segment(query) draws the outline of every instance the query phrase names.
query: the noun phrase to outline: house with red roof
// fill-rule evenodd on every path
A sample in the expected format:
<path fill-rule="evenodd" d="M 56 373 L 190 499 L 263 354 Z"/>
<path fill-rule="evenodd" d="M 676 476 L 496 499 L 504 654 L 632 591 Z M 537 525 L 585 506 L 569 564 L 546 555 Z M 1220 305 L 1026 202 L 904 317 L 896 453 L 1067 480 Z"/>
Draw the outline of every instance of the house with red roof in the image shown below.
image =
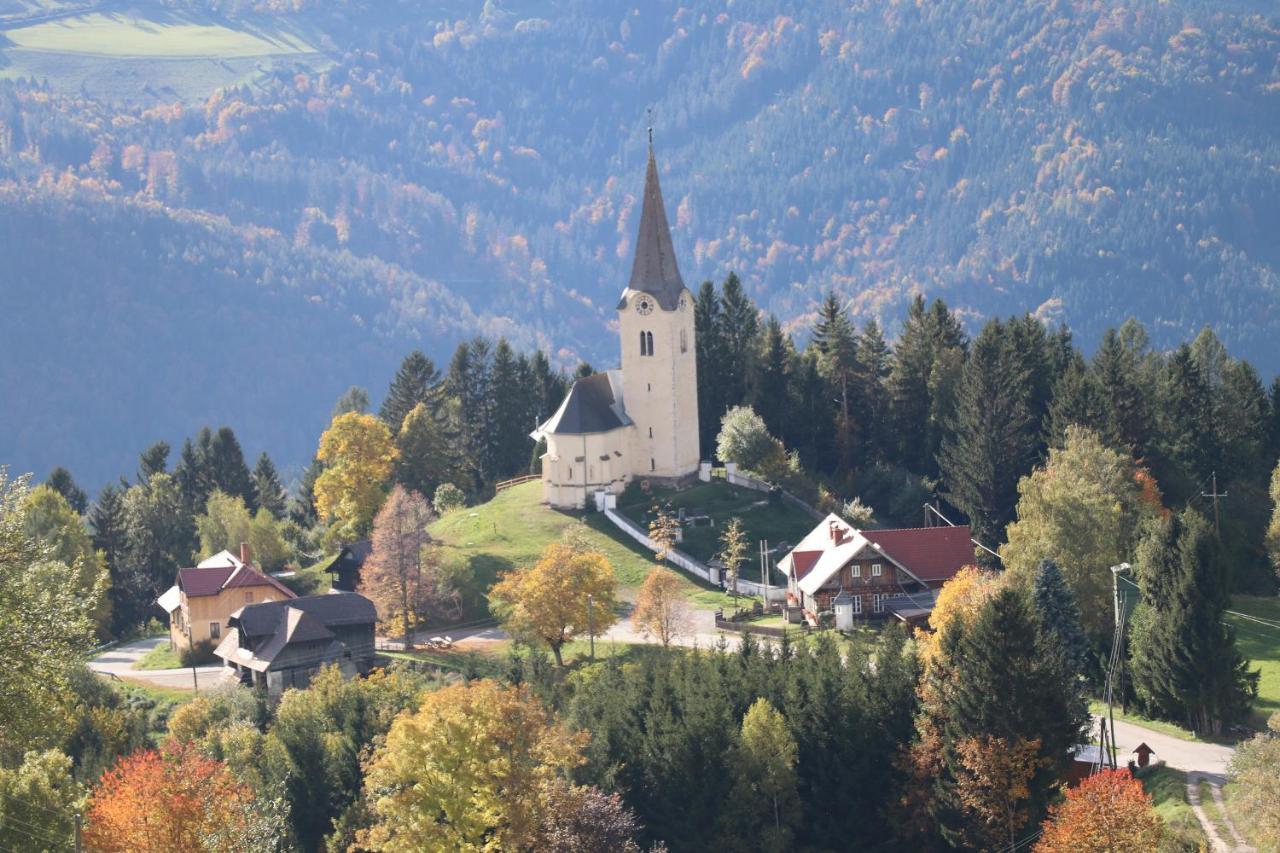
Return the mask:
<path fill-rule="evenodd" d="M 801 608 L 806 618 L 815 623 L 823 612 L 833 611 L 839 628 L 850 628 L 854 619 L 894 617 L 910 622 L 921 621 L 932 608 L 936 591 L 963 567 L 975 563 L 974 546 L 968 526 L 958 526 L 873 530 L 859 530 L 831 513 L 777 564 L 788 579 L 788 602 Z"/>
<path fill-rule="evenodd" d="M 194 567 L 179 569 L 175 584 L 156 600 L 170 616 L 170 647 L 179 652 L 204 644 L 211 652 L 221 639 L 230 616 L 245 605 L 296 598 L 295 594 L 281 582 L 259 571 L 250 561 L 249 545 L 242 544 L 238 556 L 226 550 L 204 560 Z"/>

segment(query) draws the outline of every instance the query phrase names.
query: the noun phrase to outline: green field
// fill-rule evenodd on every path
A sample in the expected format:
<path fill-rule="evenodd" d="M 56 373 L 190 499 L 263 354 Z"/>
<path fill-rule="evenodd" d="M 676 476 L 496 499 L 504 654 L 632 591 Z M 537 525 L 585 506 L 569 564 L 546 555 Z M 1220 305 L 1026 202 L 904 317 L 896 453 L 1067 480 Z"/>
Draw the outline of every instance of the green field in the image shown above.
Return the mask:
<path fill-rule="evenodd" d="M 1161 766 L 1143 772 L 1140 778 L 1146 791 L 1152 798 L 1155 809 L 1165 824 L 1165 834 L 1159 850 L 1208 850 L 1208 840 L 1186 797 L 1186 772 Z"/>
<path fill-rule="evenodd" d="M 1265 625 L 1228 613 L 1227 620 L 1236 628 L 1238 645 L 1241 651 L 1251 662 L 1251 669 L 1261 670 L 1258 695 L 1251 724 L 1260 729 L 1265 728 L 1266 719 L 1273 713 L 1280 710 L 1280 627 Z M 1230 609 L 1242 614 L 1280 624 L 1280 598 L 1268 597 L 1235 596 Z"/>
<path fill-rule="evenodd" d="M 56 91 L 71 92 L 87 91 L 93 95 L 125 100 L 202 101 L 218 88 L 247 83 L 279 63 L 316 68 L 327 66 L 330 62 L 315 45 L 319 40 L 296 20 L 269 16 L 231 22 L 196 13 L 173 13 L 151 8 L 145 13 L 126 12 L 90 13 L 25 25 L 17 24 L 0 31 L 0 78 L 33 78 L 47 81 Z"/>
<path fill-rule="evenodd" d="M 171 649 L 168 643 L 161 643 L 141 657 L 131 668 L 138 670 L 157 670 L 182 668 L 182 663 L 178 654 L 175 650 Z"/>
<path fill-rule="evenodd" d="M 480 588 L 487 590 L 502 572 L 534 562 L 547 544 L 557 541 L 571 528 L 577 528 L 584 537 L 608 557 L 614 568 L 625 598 L 630 596 L 654 565 L 653 555 L 621 535 L 603 515 L 575 513 L 554 510 L 541 503 L 541 482 L 531 481 L 505 490 L 485 504 L 456 510 L 437 520 L 429 530 L 441 544 L 445 561 L 464 561 L 469 565 Z M 731 600 L 722 592 L 682 575 L 685 580 L 687 593 L 694 602 L 708 607 L 731 606 Z M 487 615 L 482 602 L 469 602 L 470 617 Z"/>
<path fill-rule="evenodd" d="M 330 588 L 331 578 L 328 572 L 328 567 L 337 559 L 338 553 L 326 556 L 311 565 L 296 571 L 293 576 L 280 578 L 280 581 L 290 588 L 296 595 L 303 596 L 324 593 Z"/>
<path fill-rule="evenodd" d="M 655 504 L 666 505 L 674 512 L 682 508 L 691 514 L 707 514 L 715 523 L 711 526 L 685 526 L 683 542 L 678 546 L 680 550 L 703 562 L 713 559 L 721 549 L 719 538 L 730 518 L 739 518 L 747 531 L 747 537 L 752 546 L 747 564 L 742 567 L 740 576 L 745 580 L 760 581 L 760 573 L 754 545 L 763 538 L 775 546 L 784 543 L 795 544 L 817 524 L 810 516 L 783 503 L 771 503 L 764 493 L 734 486 L 725 482 L 715 481 L 679 491 L 655 488 L 649 495 L 636 488 L 627 490 L 619 501 L 619 511 L 643 527 L 647 527 L 650 511 Z M 786 578 L 775 570 L 771 576 L 771 582 L 778 585 L 785 584 Z"/>

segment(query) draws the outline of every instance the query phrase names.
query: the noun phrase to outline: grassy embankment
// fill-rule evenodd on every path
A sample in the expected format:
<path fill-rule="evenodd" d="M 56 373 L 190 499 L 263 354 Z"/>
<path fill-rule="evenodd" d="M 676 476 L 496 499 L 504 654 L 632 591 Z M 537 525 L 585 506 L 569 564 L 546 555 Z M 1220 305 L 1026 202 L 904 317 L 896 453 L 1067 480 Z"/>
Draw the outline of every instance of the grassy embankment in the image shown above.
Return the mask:
<path fill-rule="evenodd" d="M 647 526 L 649 512 L 655 504 L 669 506 L 673 513 L 683 508 L 688 514 L 707 514 L 715 523 L 710 526 L 685 526 L 684 540 L 678 547 L 692 557 L 705 562 L 715 557 L 721 548 L 719 539 L 730 519 L 739 518 L 744 526 L 751 548 L 747 562 L 741 569 L 741 578 L 758 582 L 761 578 L 755 546 L 762 538 L 775 546 L 784 543 L 795 544 L 817 524 L 810 516 L 783 503 L 770 503 L 765 493 L 734 486 L 722 481 L 714 481 L 677 492 L 666 489 L 656 489 L 647 495 L 637 488 L 629 489 L 619 501 L 619 511 L 642 526 Z M 771 574 L 771 583 L 782 585 L 786 579 L 776 571 Z"/>
<path fill-rule="evenodd" d="M 175 669 L 183 666 L 178 653 L 169 647 L 168 643 L 161 643 L 144 655 L 134 663 L 132 668 L 136 670 L 152 670 Z"/>
<path fill-rule="evenodd" d="M 505 490 L 485 504 L 456 510 L 437 520 L 429 530 L 441 544 L 444 560 L 465 562 L 473 573 L 479 589 L 487 590 L 501 574 L 509 569 L 534 562 L 547 544 L 558 541 L 568 529 L 577 529 L 584 539 L 600 550 L 612 563 L 624 598 L 632 597 L 654 564 L 652 554 L 622 535 L 601 514 L 568 512 L 555 510 L 541 504 L 541 483 L 534 481 Z M 676 570 L 684 582 L 684 590 L 692 602 L 704 607 L 732 606 L 729 596 Z M 480 618 L 487 614 L 482 601 L 468 602 L 468 618 Z"/>
<path fill-rule="evenodd" d="M 1151 795 L 1155 809 L 1165 824 L 1165 837 L 1159 850 L 1208 850 L 1208 840 L 1187 799 L 1186 772 L 1166 767 L 1157 767 L 1143 773 L 1141 780 L 1147 793 Z"/>
<path fill-rule="evenodd" d="M 1267 717 L 1280 710 L 1280 628 L 1262 624 L 1229 613 L 1227 619 L 1236 630 L 1238 648 L 1251 662 L 1250 668 L 1260 670 L 1259 694 L 1250 723 L 1256 728 L 1265 729 Z M 1280 597 L 1235 596 L 1230 609 L 1242 614 L 1280 624 Z"/>

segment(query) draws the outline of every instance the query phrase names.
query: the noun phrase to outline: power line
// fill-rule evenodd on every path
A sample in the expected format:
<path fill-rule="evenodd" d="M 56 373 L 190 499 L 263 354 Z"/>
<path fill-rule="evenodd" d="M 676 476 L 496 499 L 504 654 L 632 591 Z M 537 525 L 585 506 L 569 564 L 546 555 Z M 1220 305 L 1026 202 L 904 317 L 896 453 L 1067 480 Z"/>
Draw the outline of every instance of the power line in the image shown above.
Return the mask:
<path fill-rule="evenodd" d="M 0 795 L 20 805 L 39 810 L 55 816 L 65 818 L 65 814 L 61 811 L 44 806 L 33 801 L 18 797 L 12 794 L 0 792 Z"/>

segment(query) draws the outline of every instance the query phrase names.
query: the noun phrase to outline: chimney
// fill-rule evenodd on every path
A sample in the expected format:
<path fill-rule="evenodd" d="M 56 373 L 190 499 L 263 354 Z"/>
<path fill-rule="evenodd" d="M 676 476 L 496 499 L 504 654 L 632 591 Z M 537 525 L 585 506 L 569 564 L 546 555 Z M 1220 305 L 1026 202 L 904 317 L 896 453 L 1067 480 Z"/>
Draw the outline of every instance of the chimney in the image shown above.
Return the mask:
<path fill-rule="evenodd" d="M 240 561 L 245 564 L 249 564 L 251 561 L 250 547 L 248 543 L 242 542 L 240 545 Z"/>

